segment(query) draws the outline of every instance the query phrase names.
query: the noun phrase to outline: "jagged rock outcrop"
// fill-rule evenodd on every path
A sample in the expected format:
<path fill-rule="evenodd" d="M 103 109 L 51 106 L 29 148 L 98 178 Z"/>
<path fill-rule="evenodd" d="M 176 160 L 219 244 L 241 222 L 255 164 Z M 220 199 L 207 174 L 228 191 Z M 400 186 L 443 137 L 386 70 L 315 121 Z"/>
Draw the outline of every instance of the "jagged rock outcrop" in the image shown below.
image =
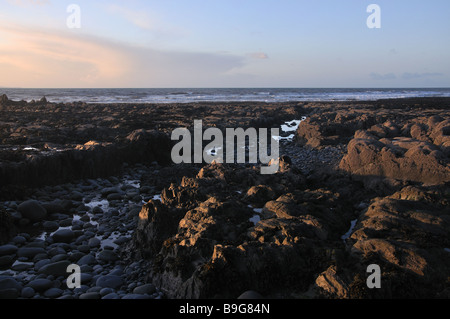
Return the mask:
<path fill-rule="evenodd" d="M 403 135 L 397 127 L 383 131 L 378 130 L 380 126 L 364 131 L 357 131 L 352 139 L 348 144 L 348 151 L 340 163 L 340 168 L 356 176 L 381 176 L 406 181 L 421 182 L 431 184 L 438 184 L 450 181 L 450 159 L 448 155 L 448 145 L 450 145 L 450 121 L 446 120 L 441 121 L 430 127 L 426 126 L 423 122 L 436 122 L 437 118 L 424 119 L 421 125 L 415 124 L 410 125 L 403 129 Z M 386 122 L 381 127 L 390 127 Z"/>
<path fill-rule="evenodd" d="M 303 184 L 290 184 L 294 181 L 304 181 L 300 174 L 289 171 L 271 176 L 258 176 L 254 181 L 254 185 L 248 185 L 249 177 L 254 177 L 254 169 L 240 168 L 219 164 L 211 164 L 202 168 L 196 178 L 184 178 L 179 186 L 174 184 L 162 191 L 161 202 L 150 201 L 141 210 L 139 225 L 129 248 L 130 253 L 137 252 L 140 257 L 144 256 L 153 261 L 152 278 L 155 284 L 160 287 L 172 298 L 190 298 L 237 297 L 244 291 L 252 289 L 267 295 L 282 294 L 286 296 L 293 292 L 306 290 L 318 272 L 330 262 L 329 252 L 332 241 L 338 239 L 347 227 L 346 219 L 351 218 L 345 211 L 352 205 L 333 192 L 323 189 L 313 191 L 303 190 Z M 274 185 L 284 182 L 284 186 L 274 191 L 266 185 L 269 181 Z M 265 207 L 261 210 L 255 210 L 249 203 Z M 251 222 L 254 215 L 259 216 L 260 222 Z M 236 189 L 248 189 L 238 194 Z"/>

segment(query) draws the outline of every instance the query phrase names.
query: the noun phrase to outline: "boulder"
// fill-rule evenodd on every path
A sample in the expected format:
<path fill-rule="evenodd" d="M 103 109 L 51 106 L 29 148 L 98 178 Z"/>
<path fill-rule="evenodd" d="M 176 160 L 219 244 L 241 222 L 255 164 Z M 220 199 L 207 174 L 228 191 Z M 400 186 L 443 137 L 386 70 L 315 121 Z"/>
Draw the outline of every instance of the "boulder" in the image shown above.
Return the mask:
<path fill-rule="evenodd" d="M 21 213 L 23 217 L 28 219 L 34 222 L 35 221 L 40 221 L 44 219 L 47 215 L 47 211 L 46 210 L 38 201 L 34 200 L 29 200 L 20 204 L 17 209 Z"/>
<path fill-rule="evenodd" d="M 348 147 L 348 151 L 341 161 L 339 167 L 355 176 L 370 177 L 379 176 L 397 179 L 407 181 L 421 182 L 431 184 L 438 184 L 450 181 L 450 165 L 443 152 L 436 146 L 427 142 L 419 141 L 409 138 L 400 137 L 392 139 L 385 138 L 378 140 L 371 138 L 360 138 L 357 133 L 354 139 L 349 142 Z"/>

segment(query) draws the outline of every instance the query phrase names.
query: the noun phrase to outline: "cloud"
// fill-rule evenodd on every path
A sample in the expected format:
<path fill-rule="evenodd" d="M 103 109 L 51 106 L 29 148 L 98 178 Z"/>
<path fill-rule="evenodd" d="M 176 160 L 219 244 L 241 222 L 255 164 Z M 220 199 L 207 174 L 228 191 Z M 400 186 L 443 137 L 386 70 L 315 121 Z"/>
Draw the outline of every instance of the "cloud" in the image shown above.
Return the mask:
<path fill-rule="evenodd" d="M 434 77 L 440 77 L 445 75 L 442 73 L 411 73 L 405 72 L 407 73 L 403 73 L 401 77 L 406 80 L 416 79 L 420 79 Z"/>
<path fill-rule="evenodd" d="M 395 74 L 393 73 L 381 74 L 372 72 L 369 76 L 374 80 L 381 81 L 389 80 L 393 80 L 397 78 Z"/>
<path fill-rule="evenodd" d="M 194 52 L 168 51 L 159 50 L 148 47 L 138 47 L 76 32 L 39 29 L 0 24 L 0 60 L 0 72 L 3 76 L 0 80 L 0 86 L 16 87 L 152 87 L 203 86 L 212 85 L 230 77 L 230 71 L 238 69 L 244 66 L 245 57 L 226 54 Z"/>
<path fill-rule="evenodd" d="M 267 54 L 263 52 L 255 52 L 251 53 L 247 53 L 247 56 L 253 59 L 267 59 L 269 58 Z"/>

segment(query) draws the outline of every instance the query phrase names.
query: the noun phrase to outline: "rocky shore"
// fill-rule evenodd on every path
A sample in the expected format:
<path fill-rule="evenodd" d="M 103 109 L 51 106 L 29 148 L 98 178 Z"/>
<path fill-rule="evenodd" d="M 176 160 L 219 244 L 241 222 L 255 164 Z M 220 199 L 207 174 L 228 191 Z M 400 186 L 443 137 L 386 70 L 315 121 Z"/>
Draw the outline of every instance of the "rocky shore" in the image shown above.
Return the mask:
<path fill-rule="evenodd" d="M 439 98 L 383 100 L 373 102 L 229 103 L 157 104 L 86 104 L 79 102 L 56 104 L 43 99 L 37 102 L 11 101 L 4 95 L 0 103 L 0 298 L 125 299 L 196 298 L 237 298 L 242 295 L 278 298 L 450 298 L 450 99 Z M 280 171 L 273 175 L 261 175 L 258 165 L 207 164 L 172 165 L 170 132 L 177 127 L 192 128 L 194 119 L 203 119 L 203 127 L 268 127 L 277 127 L 305 117 L 294 132 L 281 132 L 285 135 L 296 134 L 280 143 Z M 379 264 L 381 271 L 381 289 L 370 289 L 366 283 L 368 265 Z M 81 288 L 67 288 L 67 267 L 72 263 L 81 267 Z"/>

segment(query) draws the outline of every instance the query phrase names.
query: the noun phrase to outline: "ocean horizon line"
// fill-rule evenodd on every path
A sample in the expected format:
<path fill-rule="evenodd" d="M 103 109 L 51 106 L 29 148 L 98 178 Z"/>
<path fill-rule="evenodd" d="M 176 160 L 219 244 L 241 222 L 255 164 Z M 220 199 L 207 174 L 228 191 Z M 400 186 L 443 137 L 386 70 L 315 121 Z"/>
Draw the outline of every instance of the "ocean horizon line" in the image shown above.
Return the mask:
<path fill-rule="evenodd" d="M 89 103 L 179 103 L 202 102 L 268 102 L 323 101 L 370 101 L 384 99 L 430 97 L 450 97 L 450 88 L 275 88 L 265 87 L 263 88 L 97 88 L 54 88 L 39 88 L 35 89 L 29 88 L 1 88 L 0 93 L 5 95 L 12 100 L 23 100 L 27 101 L 38 100 L 45 96 L 48 101 L 55 102 L 70 102 L 79 101 Z"/>

